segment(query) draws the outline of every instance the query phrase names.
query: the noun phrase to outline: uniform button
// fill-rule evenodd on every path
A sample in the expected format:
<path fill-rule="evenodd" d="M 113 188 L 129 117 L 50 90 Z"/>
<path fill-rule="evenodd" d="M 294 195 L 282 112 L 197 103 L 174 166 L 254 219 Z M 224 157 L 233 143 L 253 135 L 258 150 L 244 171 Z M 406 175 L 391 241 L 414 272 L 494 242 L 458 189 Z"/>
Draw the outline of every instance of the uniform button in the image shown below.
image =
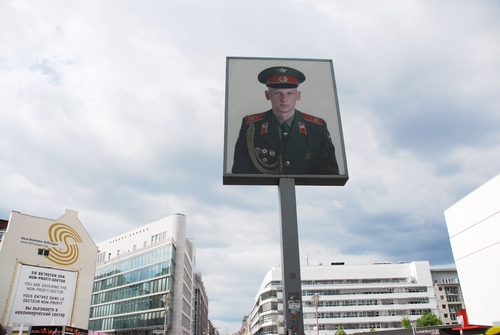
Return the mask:
<path fill-rule="evenodd" d="M 290 166 L 290 161 L 286 161 L 285 164 L 286 166 Z"/>

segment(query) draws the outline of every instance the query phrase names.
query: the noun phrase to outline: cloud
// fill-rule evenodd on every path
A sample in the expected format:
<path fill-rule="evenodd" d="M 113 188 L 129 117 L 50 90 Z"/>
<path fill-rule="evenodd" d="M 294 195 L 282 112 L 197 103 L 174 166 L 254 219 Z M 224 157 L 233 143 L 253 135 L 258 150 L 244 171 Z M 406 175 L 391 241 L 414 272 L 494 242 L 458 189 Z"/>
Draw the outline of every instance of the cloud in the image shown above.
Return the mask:
<path fill-rule="evenodd" d="M 11 209 L 42 217 L 58 218 L 66 207 L 79 211 L 80 220 L 96 242 L 180 211 L 187 216 L 188 232 L 197 246 L 197 269 L 203 276 L 210 302 L 210 317 L 222 333 L 232 333 L 239 329 L 243 315 L 250 311 L 258 288 L 267 270 L 281 262 L 278 191 L 276 186 L 222 186 L 225 62 L 227 56 L 248 56 L 333 59 L 350 177 L 345 187 L 296 187 L 301 262 L 313 264 L 341 261 L 362 265 L 379 260 L 399 261 L 430 260 L 432 267 L 454 263 L 442 211 L 498 173 L 498 159 L 500 155 L 498 101 L 500 61 L 498 3 L 494 1 L 361 1 L 338 2 L 314 0 L 310 1 L 179 2 L 175 4 L 153 1 L 137 3 L 111 2 L 1 2 L 0 11 L 4 14 L 0 26 L 0 114 L 3 126 L 0 138 L 1 217 L 7 218 Z"/>

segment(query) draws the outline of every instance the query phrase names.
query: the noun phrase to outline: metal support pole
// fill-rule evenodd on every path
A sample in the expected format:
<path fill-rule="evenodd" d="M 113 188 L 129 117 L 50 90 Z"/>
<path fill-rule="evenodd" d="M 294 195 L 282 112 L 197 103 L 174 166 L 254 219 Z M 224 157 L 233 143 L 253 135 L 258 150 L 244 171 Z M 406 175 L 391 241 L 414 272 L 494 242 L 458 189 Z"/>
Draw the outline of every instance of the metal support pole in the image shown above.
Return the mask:
<path fill-rule="evenodd" d="M 283 300 L 285 327 L 287 334 L 304 335 L 301 282 L 300 265 L 299 246 L 295 188 L 295 178 L 280 178 L 278 186 L 281 210 L 281 242 L 282 260 L 281 264 L 282 268 Z"/>
<path fill-rule="evenodd" d="M 311 299 L 311 303 L 312 301 L 315 307 L 316 315 L 316 335 L 319 335 L 319 331 L 318 314 L 318 308 L 320 297 L 319 293 L 315 293 Z"/>
<path fill-rule="evenodd" d="M 162 299 L 164 306 L 165 313 L 164 318 L 164 322 L 163 335 L 166 335 L 167 333 L 167 317 L 170 305 L 170 298 L 168 295 L 164 295 L 163 294 Z"/>
<path fill-rule="evenodd" d="M 166 322 L 167 324 L 167 317 L 166 313 L 167 315 L 166 309 L 165 311 L 164 322 L 163 335 L 166 335 L 166 331 L 167 327 Z"/>

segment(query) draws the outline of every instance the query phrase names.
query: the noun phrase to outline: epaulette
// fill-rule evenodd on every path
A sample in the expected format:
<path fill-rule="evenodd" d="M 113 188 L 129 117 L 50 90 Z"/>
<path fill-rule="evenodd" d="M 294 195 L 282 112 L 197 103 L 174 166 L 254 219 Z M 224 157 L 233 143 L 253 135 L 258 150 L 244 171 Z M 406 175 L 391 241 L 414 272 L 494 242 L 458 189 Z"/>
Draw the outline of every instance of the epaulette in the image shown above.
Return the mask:
<path fill-rule="evenodd" d="M 261 113 L 246 116 L 245 119 L 246 124 L 247 124 L 255 122 L 262 120 L 263 120 L 265 113 L 265 112 Z"/>
<path fill-rule="evenodd" d="M 303 113 L 302 114 L 304 120 L 314 123 L 318 125 L 322 125 L 324 124 L 324 120 L 318 117 Z"/>

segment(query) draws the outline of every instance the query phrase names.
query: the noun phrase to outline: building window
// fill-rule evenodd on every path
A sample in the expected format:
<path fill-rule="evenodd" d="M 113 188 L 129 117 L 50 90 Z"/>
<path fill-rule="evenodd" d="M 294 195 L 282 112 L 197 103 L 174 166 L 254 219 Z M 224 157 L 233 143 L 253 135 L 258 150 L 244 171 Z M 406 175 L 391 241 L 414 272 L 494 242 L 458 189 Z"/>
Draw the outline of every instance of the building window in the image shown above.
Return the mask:
<path fill-rule="evenodd" d="M 42 248 L 38 249 L 38 255 L 49 256 L 49 250 L 47 249 L 40 249 Z"/>

